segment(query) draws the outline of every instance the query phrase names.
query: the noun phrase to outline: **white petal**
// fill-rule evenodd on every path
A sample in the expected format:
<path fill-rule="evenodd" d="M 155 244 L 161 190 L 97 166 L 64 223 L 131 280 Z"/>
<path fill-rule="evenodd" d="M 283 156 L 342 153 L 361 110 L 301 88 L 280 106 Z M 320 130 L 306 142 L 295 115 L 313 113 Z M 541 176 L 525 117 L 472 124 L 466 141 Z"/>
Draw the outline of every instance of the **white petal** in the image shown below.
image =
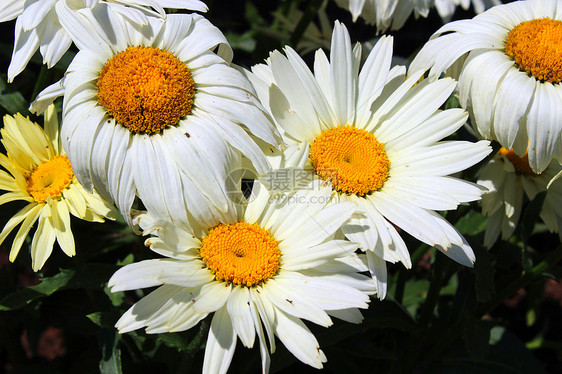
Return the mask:
<path fill-rule="evenodd" d="M 289 236 L 282 242 L 282 246 L 298 246 L 304 248 L 317 245 L 330 236 L 341 227 L 341 225 L 351 217 L 357 207 L 352 203 L 339 203 L 327 207 L 323 209 L 315 215 L 310 217 L 303 222 L 291 232 Z"/>
<path fill-rule="evenodd" d="M 454 108 L 436 113 L 403 136 L 384 142 L 385 149 L 389 150 L 395 147 L 406 149 L 412 147 L 422 147 L 431 145 L 440 140 L 448 136 L 460 128 L 467 121 L 468 113 L 463 110 L 458 108 Z"/>
<path fill-rule="evenodd" d="M 393 41 L 392 37 L 382 36 L 373 48 L 367 58 L 359 75 L 357 106 L 357 115 L 356 122 L 361 123 L 365 123 L 370 115 L 370 111 L 371 103 L 379 96 L 383 89 L 387 79 L 390 68 L 392 57 L 392 45 Z"/>
<path fill-rule="evenodd" d="M 358 244 L 342 240 L 331 240 L 315 246 L 307 248 L 306 249 L 300 246 L 288 247 L 290 246 L 285 247 L 281 241 L 280 246 L 283 255 L 283 268 L 287 270 L 299 270 L 316 267 L 327 261 L 337 257 L 347 256 L 353 253 L 358 248 Z"/>
<path fill-rule="evenodd" d="M 29 110 L 34 113 L 39 114 L 43 113 L 47 108 L 48 106 L 52 104 L 55 99 L 59 97 L 64 95 L 64 84 L 65 78 L 63 78 L 55 83 L 49 86 L 39 93 L 35 99 L 31 104 Z"/>
<path fill-rule="evenodd" d="M 20 19 L 18 17 L 15 27 L 15 39 L 11 62 L 8 68 L 8 83 L 11 83 L 15 77 L 21 72 L 22 72 L 33 55 L 38 48 L 40 43 L 36 30 L 33 29 L 28 31 L 23 30 Z"/>
<path fill-rule="evenodd" d="M 227 304 L 227 308 L 232 324 L 234 330 L 246 348 L 252 348 L 255 340 L 255 328 L 250 305 L 250 296 L 248 288 L 239 286 L 237 287 L 233 287 Z"/>
<path fill-rule="evenodd" d="M 357 86 L 357 77 L 353 75 L 353 65 L 351 51 L 351 43 L 349 34 L 344 25 L 336 21 L 334 27 L 330 57 L 331 64 L 330 69 L 331 84 L 333 97 L 332 103 L 338 125 L 346 125 L 355 121 L 355 97 Z"/>
<path fill-rule="evenodd" d="M 51 11 L 57 0 L 47 0 L 45 1 L 34 1 L 29 2 L 29 0 L 25 6 L 25 10 L 18 19 L 21 19 L 23 30 L 27 31 L 37 27 L 43 20 L 46 16 L 49 11 Z"/>
<path fill-rule="evenodd" d="M 392 154 L 390 149 L 387 153 L 391 162 L 391 176 L 398 175 L 402 177 L 424 175 L 424 176 L 433 175 L 443 176 L 461 171 L 475 164 L 483 159 L 492 151 L 488 141 L 480 141 L 476 143 L 472 143 L 463 141 L 446 141 L 421 149 L 411 148 L 397 155 Z"/>
<path fill-rule="evenodd" d="M 53 67 L 62 57 L 66 51 L 70 48 L 72 41 L 65 31 L 53 22 L 47 22 L 45 26 L 43 35 L 41 39 L 40 48 L 40 52 L 43 57 L 43 62 L 49 68 Z"/>
<path fill-rule="evenodd" d="M 382 301 L 386 296 L 388 283 L 387 278 L 387 268 L 386 261 L 376 255 L 370 251 L 367 251 L 366 253 L 368 261 L 369 270 L 372 278 L 376 285 L 376 290 L 378 298 Z"/>
<path fill-rule="evenodd" d="M 0 22 L 5 22 L 14 19 L 21 14 L 24 8 L 24 3 L 19 0 L 6 0 L 3 5 L 1 10 L 0 8 Z"/>
<path fill-rule="evenodd" d="M 292 287 L 292 282 L 287 282 L 285 278 L 278 280 L 279 276 L 274 277 L 276 278 L 271 278 L 263 288 L 261 293 L 271 301 L 276 307 L 293 316 L 306 319 L 319 325 L 326 327 L 332 325 L 332 321 L 322 308 L 309 300 L 300 290 Z M 303 281 L 309 279 L 297 273 L 292 273 L 294 276 L 302 279 L 299 283 L 302 288 Z"/>
<path fill-rule="evenodd" d="M 206 345 L 205 353 L 202 372 L 205 374 L 226 374 L 233 356 L 236 347 L 237 337 L 234 331 L 232 322 L 225 306 L 216 312 L 212 320 Z"/>
<path fill-rule="evenodd" d="M 548 165 L 552 159 L 554 153 L 559 151 L 562 141 L 561 137 L 562 131 L 560 130 L 562 121 L 562 96 L 556 92 L 561 88 L 557 87 L 548 82 L 542 83 L 538 81 L 535 93 L 532 101 L 527 119 L 527 132 L 529 139 L 529 164 L 535 172 L 542 172 Z"/>
<path fill-rule="evenodd" d="M 317 341 L 312 333 L 308 329 L 300 319 L 287 314 L 279 310 L 275 310 L 277 324 L 273 326 L 276 334 L 289 351 L 298 359 L 306 364 L 319 369 L 323 367 L 322 363 L 328 361 L 320 348 Z"/>
<path fill-rule="evenodd" d="M 170 284 L 185 287 L 198 287 L 212 280 L 213 276 L 206 270 L 201 268 L 201 263 L 197 262 L 186 262 L 169 259 L 156 259 L 152 260 L 147 260 L 127 265 L 118 270 L 111 278 L 108 283 L 108 287 L 112 287 L 112 292 L 157 286 L 163 284 Z"/>
<path fill-rule="evenodd" d="M 452 78 L 445 78 L 430 83 L 430 80 L 423 81 L 411 89 L 402 97 L 399 105 L 385 115 L 384 120 L 378 126 L 376 134 L 377 139 L 385 143 L 398 138 L 415 128 L 437 111 L 454 90 L 456 83 Z"/>
<path fill-rule="evenodd" d="M 494 127 L 493 131 L 498 142 L 508 149 L 512 148 L 522 119 L 528 109 L 532 97 L 535 90 L 535 85 L 533 79 L 531 79 L 524 73 L 515 68 L 510 70 L 500 85 L 497 93 L 494 114 Z"/>
<path fill-rule="evenodd" d="M 147 321 L 154 316 L 158 316 L 159 314 L 170 313 L 167 309 L 175 304 L 171 301 L 176 295 L 180 295 L 185 292 L 185 289 L 175 286 L 165 285 L 158 288 L 143 298 L 126 311 L 117 322 L 115 326 L 119 331 L 121 333 L 132 331 L 147 326 Z"/>
<path fill-rule="evenodd" d="M 55 7 L 59 21 L 70 37 L 80 50 L 85 49 L 92 50 L 106 56 L 111 56 L 112 52 L 107 44 L 97 33 L 93 31 L 91 27 L 85 18 L 81 17 L 78 13 L 71 10 L 66 1 L 57 1 Z"/>

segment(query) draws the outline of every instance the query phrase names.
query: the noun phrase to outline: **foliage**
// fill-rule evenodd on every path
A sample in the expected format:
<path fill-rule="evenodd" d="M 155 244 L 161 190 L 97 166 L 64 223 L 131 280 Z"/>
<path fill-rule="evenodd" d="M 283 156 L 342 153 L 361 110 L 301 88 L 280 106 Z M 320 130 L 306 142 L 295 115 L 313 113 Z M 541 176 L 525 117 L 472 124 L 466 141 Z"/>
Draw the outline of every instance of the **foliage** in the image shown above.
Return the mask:
<path fill-rule="evenodd" d="M 477 203 L 462 207 L 446 216 L 468 240 L 475 252 L 477 260 L 473 269 L 460 266 L 433 249 L 402 233 L 412 253 L 413 270 L 397 265 L 389 267 L 390 290 L 386 300 L 373 299 L 361 325 L 339 322 L 327 329 L 309 325 L 327 356 L 326 372 L 437 373 L 521 373 L 562 372 L 558 363 L 562 359 L 561 324 L 562 286 L 560 282 L 562 249 L 557 235 L 549 233 L 538 215 L 544 199 L 543 193 L 525 204 L 520 224 L 514 236 L 488 250 L 481 246 L 487 221 Z M 123 221 L 91 224 L 76 221 L 72 223 L 77 245 L 77 257 L 67 258 L 56 249 L 41 273 L 32 273 L 28 254 L 29 238 L 14 264 L 8 262 L 9 240 L 1 245 L 0 256 L 0 369 L 13 373 L 129 373 L 169 372 L 183 373 L 200 371 L 209 323 L 208 318 L 195 328 L 184 332 L 152 335 L 140 331 L 119 335 L 113 326 L 121 314 L 150 290 L 112 293 L 107 289 L 107 280 L 119 266 L 154 256 L 143 246 L 143 239 L 131 232 Z M 322 2 L 316 0 L 267 2 L 251 0 L 244 2 L 207 1 L 210 11 L 206 16 L 224 32 L 235 51 L 234 63 L 247 67 L 264 60 L 270 51 L 288 43 L 296 46 L 309 22 L 316 22 L 316 11 Z M 0 28 L 6 37 L 0 47 L 0 114 L 29 113 L 26 108 L 39 91 L 61 77 L 72 58 L 72 49 L 53 70 L 42 67 L 40 55 L 36 55 L 26 70 L 11 84 L 6 83 L 6 73 L 12 49 L 13 22 L 1 23 Z M 408 60 L 442 23 L 433 10 L 428 19 L 410 19 L 402 30 L 395 32 L 395 54 Z M 347 25 L 354 40 L 373 40 L 376 30 L 360 21 L 354 24 L 349 14 L 329 2 L 327 12 L 330 20 L 339 19 Z M 302 364 L 279 343 L 271 365 L 271 373 L 300 373 L 316 371 Z M 230 373 L 256 373 L 260 366 L 259 349 L 247 350 L 239 342 Z M 281 21 L 271 14 L 289 15 L 297 7 L 303 12 L 292 33 L 283 30 Z M 3 205 L 0 223 L 4 224 L 18 208 Z M 472 13 L 458 10 L 455 18 L 471 17 Z M 459 102 L 453 96 L 446 106 L 457 107 Z M 469 134 L 459 131 L 458 138 L 470 138 Z M 468 170 L 466 178 L 473 178 L 476 170 Z"/>

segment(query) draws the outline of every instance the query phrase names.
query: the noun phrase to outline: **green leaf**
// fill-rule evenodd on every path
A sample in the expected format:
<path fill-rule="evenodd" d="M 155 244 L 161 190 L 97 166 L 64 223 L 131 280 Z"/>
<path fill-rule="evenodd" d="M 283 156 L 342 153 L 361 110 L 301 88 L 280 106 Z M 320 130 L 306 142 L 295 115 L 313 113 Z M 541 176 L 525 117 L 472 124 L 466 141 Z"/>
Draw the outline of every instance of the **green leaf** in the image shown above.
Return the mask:
<path fill-rule="evenodd" d="M 460 108 L 461 107 L 459 99 L 457 94 L 452 94 L 448 99 L 445 104 L 445 109 L 458 108 Z"/>
<path fill-rule="evenodd" d="M 102 358 L 99 364 L 99 369 L 101 374 L 122 374 L 121 351 L 118 345 L 120 338 L 120 334 L 114 329 L 102 329 L 98 337 L 101 353 L 102 351 Z"/>
<path fill-rule="evenodd" d="M 0 95 L 0 105 L 9 113 L 20 113 L 27 114 L 27 103 L 23 96 L 18 92 L 13 92 L 9 93 Z"/>
<path fill-rule="evenodd" d="M 134 262 L 134 255 L 131 253 L 127 255 L 123 260 L 119 260 L 117 263 L 118 266 L 122 266 L 130 264 Z"/>
<path fill-rule="evenodd" d="M 14 91 L 7 83 L 3 78 L 0 78 L 0 106 L 5 109 L 8 114 L 14 114 L 20 112 L 26 114 L 27 112 L 27 103 L 23 96 L 20 92 Z"/>
<path fill-rule="evenodd" d="M 157 340 L 169 347 L 177 349 L 179 351 L 187 350 L 189 345 L 189 341 L 185 337 L 180 334 L 176 333 L 162 333 L 164 334 L 159 334 Z"/>
<path fill-rule="evenodd" d="M 123 303 L 125 299 L 125 293 L 124 291 L 112 292 L 110 288 L 106 286 L 105 288 L 104 286 L 104 292 L 107 296 L 111 302 L 114 307 L 118 307 L 123 304 Z"/>
<path fill-rule="evenodd" d="M 117 310 L 113 310 L 108 312 L 97 312 L 86 315 L 86 317 L 90 319 L 93 323 L 101 327 L 106 328 L 114 328 L 115 324 L 120 317 L 121 316 L 121 312 Z"/>
<path fill-rule="evenodd" d="M 475 210 L 471 210 L 466 214 L 461 217 L 455 226 L 461 233 L 465 235 L 469 235 L 473 236 L 485 231 L 488 223 L 489 218 L 484 216 L 479 212 Z"/>
<path fill-rule="evenodd" d="M 424 279 L 419 280 L 414 280 L 406 282 L 402 304 L 406 308 L 407 308 L 411 315 L 414 315 L 419 306 L 426 298 L 429 287 L 429 281 Z"/>
<path fill-rule="evenodd" d="M 108 264 L 88 263 L 78 268 L 75 275 L 69 283 L 67 287 L 70 288 L 75 288 L 98 289 L 109 280 L 109 279 L 118 268 L 117 266 Z"/>
<path fill-rule="evenodd" d="M 75 270 L 69 269 L 61 269 L 61 272 L 52 277 L 42 279 L 40 284 L 22 289 L 5 296 L 0 302 L 0 311 L 5 310 L 12 310 L 21 308 L 40 298 L 46 297 L 59 290 L 64 289 L 74 289 L 78 288 L 91 289 L 99 289 L 103 283 L 104 285 L 117 268 L 115 265 L 89 263 Z"/>
<path fill-rule="evenodd" d="M 38 298 L 42 298 L 48 296 L 67 285 L 77 271 L 64 268 L 61 272 L 52 277 L 42 279 L 41 283 L 35 286 L 28 287 L 5 296 L 0 302 L 0 310 L 6 311 L 7 310 L 12 310 L 22 308 Z"/>
<path fill-rule="evenodd" d="M 249 31 L 243 34 L 228 33 L 225 35 L 229 43 L 233 49 L 235 49 L 250 53 L 254 51 L 256 46 L 256 41 L 254 38 L 255 31 Z"/>

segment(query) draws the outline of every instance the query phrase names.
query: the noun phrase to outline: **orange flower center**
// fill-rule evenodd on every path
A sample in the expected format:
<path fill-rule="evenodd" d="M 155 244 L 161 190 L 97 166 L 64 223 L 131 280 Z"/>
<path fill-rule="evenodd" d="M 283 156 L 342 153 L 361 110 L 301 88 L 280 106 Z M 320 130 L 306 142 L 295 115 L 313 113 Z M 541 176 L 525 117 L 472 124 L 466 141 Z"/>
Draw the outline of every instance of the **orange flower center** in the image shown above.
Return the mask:
<path fill-rule="evenodd" d="M 64 189 L 68 188 L 72 181 L 74 174 L 70 162 L 66 156 L 56 156 L 56 157 L 41 164 L 35 168 L 27 179 L 27 191 L 33 198 L 36 203 L 45 202 L 48 197 L 59 199 Z"/>
<path fill-rule="evenodd" d="M 242 220 L 234 224 L 222 224 L 210 230 L 208 236 L 203 238 L 200 254 L 207 267 L 215 274 L 215 278 L 219 281 L 250 287 L 264 282 L 275 275 L 279 269 L 281 252 L 278 247 L 278 243 L 267 230 L 263 229 L 257 224 L 250 224 Z"/>
<path fill-rule="evenodd" d="M 513 58 L 521 70 L 528 72 L 537 79 L 543 81 L 547 81 L 551 83 L 558 83 L 562 81 L 562 21 L 543 18 L 524 22 L 518 25 L 511 30 L 508 35 L 505 47 L 507 55 Z"/>
<path fill-rule="evenodd" d="M 508 150 L 503 147 L 498 151 L 499 154 L 504 156 L 513 164 L 516 171 L 523 174 L 532 175 L 537 175 L 530 167 L 528 157 L 528 152 L 522 157 L 518 156 L 513 150 L 514 149 Z"/>
<path fill-rule="evenodd" d="M 371 133 L 348 125 L 329 129 L 322 132 L 311 144 L 309 155 L 317 175 L 324 180 L 330 180 L 334 189 L 343 193 L 362 196 L 380 189 L 389 175 L 390 162 L 381 143 L 377 141 Z"/>
<path fill-rule="evenodd" d="M 133 133 L 157 133 L 170 126 L 176 125 L 182 116 L 188 115 L 191 111 L 196 89 L 189 68 L 171 53 L 157 48 L 140 46 L 133 46 L 113 56 L 103 67 L 97 82 L 98 89 L 98 101 L 115 120 Z"/>

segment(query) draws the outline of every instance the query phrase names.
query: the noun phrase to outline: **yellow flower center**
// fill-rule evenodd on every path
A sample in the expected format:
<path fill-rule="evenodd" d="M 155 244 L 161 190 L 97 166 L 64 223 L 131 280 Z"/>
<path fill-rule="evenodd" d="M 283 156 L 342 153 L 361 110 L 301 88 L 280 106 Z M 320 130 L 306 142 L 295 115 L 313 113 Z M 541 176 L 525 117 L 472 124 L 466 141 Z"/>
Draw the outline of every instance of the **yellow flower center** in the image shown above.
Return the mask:
<path fill-rule="evenodd" d="M 103 67 L 97 82 L 98 89 L 98 101 L 115 120 L 133 133 L 157 133 L 170 126 L 176 125 L 182 116 L 188 115 L 191 111 L 195 94 L 195 85 L 188 67 L 184 64 L 170 52 L 151 47 L 133 46 L 113 56 Z"/>
<path fill-rule="evenodd" d="M 562 21 L 544 18 L 524 22 L 519 24 L 510 31 L 508 35 L 505 47 L 507 55 L 513 58 L 521 70 L 525 71 L 533 75 L 536 79 L 553 83 L 558 83 L 562 81 Z"/>
<path fill-rule="evenodd" d="M 518 156 L 513 150 L 514 149 L 508 150 L 503 147 L 498 151 L 499 154 L 504 156 L 513 164 L 516 171 L 523 174 L 532 175 L 537 175 L 530 167 L 528 157 L 528 152 L 522 157 Z"/>
<path fill-rule="evenodd" d="M 330 180 L 334 189 L 343 193 L 362 196 L 380 189 L 389 175 L 390 162 L 385 152 L 383 144 L 377 141 L 371 133 L 348 125 L 329 129 L 322 132 L 310 146 L 309 156 L 317 174 L 324 180 Z"/>
<path fill-rule="evenodd" d="M 33 198 L 35 202 L 45 202 L 48 197 L 55 198 L 60 198 L 62 191 L 68 187 L 71 183 L 74 175 L 70 162 L 66 156 L 56 156 L 56 157 L 41 164 L 34 169 L 27 180 L 27 191 Z"/>
<path fill-rule="evenodd" d="M 279 267 L 281 253 L 278 247 L 278 243 L 267 230 L 263 229 L 257 224 L 252 225 L 242 220 L 234 224 L 222 224 L 210 230 L 208 236 L 203 238 L 200 254 L 207 267 L 214 273 L 217 280 L 249 287 L 260 284 L 275 275 Z"/>

